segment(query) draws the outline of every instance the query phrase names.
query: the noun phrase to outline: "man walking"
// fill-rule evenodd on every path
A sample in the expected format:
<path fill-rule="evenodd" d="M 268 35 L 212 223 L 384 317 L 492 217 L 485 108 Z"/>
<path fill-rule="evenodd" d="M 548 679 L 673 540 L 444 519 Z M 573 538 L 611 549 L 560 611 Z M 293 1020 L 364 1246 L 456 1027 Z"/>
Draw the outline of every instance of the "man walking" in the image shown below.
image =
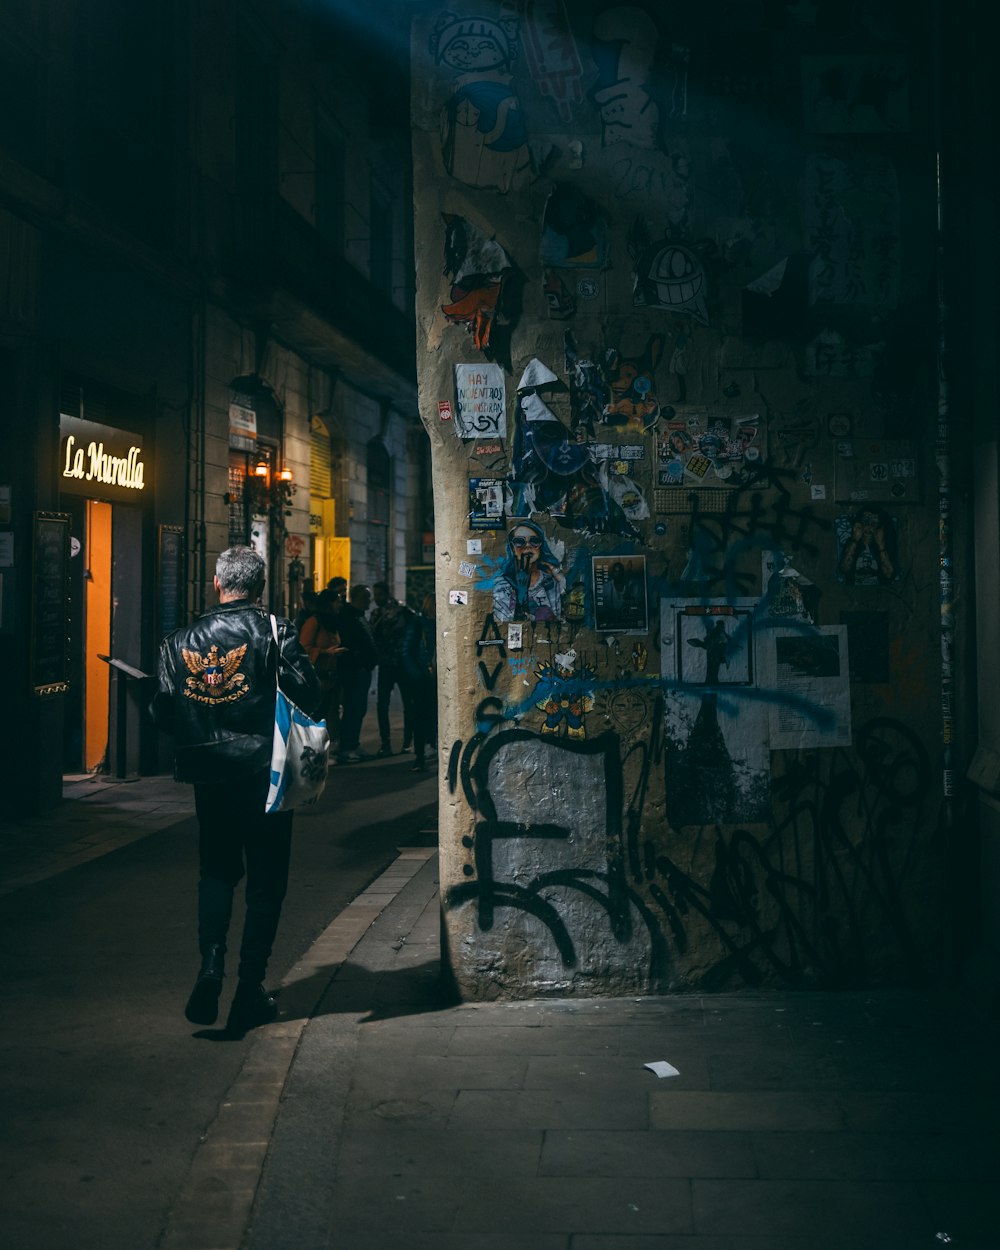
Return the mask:
<path fill-rule="evenodd" d="M 360 751 L 360 733 L 368 705 L 368 695 L 377 658 L 374 641 L 364 615 L 373 600 L 368 586 L 359 583 L 351 587 L 349 601 L 341 606 L 338 618 L 338 628 L 343 652 L 338 658 L 338 672 L 340 679 L 343 710 L 337 756 L 338 763 L 356 763 L 371 757 Z"/>
<path fill-rule="evenodd" d="M 219 556 L 213 583 L 220 602 L 191 625 L 168 635 L 161 644 L 157 690 L 151 707 L 157 725 L 175 737 L 175 777 L 193 784 L 199 829 L 198 939 L 202 963 L 184 1013 L 193 1024 L 212 1024 L 217 1017 L 235 886 L 246 874 L 246 911 L 239 957 L 238 980 L 226 1027 L 235 1035 L 276 1018 L 276 1003 L 262 986 L 287 885 L 293 812 L 265 814 L 273 735 L 276 670 L 284 692 L 308 714 L 316 712 L 322 699 L 319 682 L 290 621 L 278 617 L 279 665 L 267 612 L 257 604 L 264 587 L 265 563 L 250 547 L 231 547 Z"/>
<path fill-rule="evenodd" d="M 377 582 L 372 585 L 375 608 L 371 618 L 371 628 L 378 656 L 377 697 L 376 708 L 381 745 L 378 754 L 382 757 L 392 756 L 389 706 L 393 687 L 399 687 L 404 713 L 402 749 L 406 752 L 412 741 L 410 684 L 403 662 L 403 645 L 407 629 L 415 614 L 411 610 L 392 597 L 387 582 Z"/>

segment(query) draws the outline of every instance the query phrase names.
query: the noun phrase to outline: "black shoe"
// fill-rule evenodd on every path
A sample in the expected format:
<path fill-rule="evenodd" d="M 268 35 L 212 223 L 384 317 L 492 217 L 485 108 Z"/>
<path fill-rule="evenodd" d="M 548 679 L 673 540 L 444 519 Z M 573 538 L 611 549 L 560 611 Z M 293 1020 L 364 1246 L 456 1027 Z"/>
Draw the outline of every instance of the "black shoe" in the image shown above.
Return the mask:
<path fill-rule="evenodd" d="M 211 946 L 203 955 L 202 966 L 185 1008 L 185 1016 L 192 1023 L 207 1025 L 214 1023 L 218 1015 L 218 1002 L 221 991 L 224 974 L 224 962 L 225 948 L 221 946 Z"/>
<path fill-rule="evenodd" d="M 383 744 L 377 753 L 377 758 L 385 758 L 392 757 L 394 754 L 390 744 Z"/>
<path fill-rule="evenodd" d="M 250 1029 L 272 1022 L 277 1018 L 278 1012 L 275 998 L 258 983 L 241 980 L 238 984 L 230 1009 L 226 1027 L 228 1032 L 242 1034 Z"/>

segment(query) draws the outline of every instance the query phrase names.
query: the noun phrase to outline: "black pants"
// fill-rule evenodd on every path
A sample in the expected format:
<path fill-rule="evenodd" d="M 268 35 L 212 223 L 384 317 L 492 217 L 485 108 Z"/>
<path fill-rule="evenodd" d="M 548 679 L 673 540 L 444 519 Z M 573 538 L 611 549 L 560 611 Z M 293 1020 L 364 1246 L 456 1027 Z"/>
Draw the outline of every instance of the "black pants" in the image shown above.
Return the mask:
<path fill-rule="evenodd" d="M 341 675 L 341 685 L 343 704 L 340 737 L 338 753 L 346 753 L 357 751 L 363 722 L 367 711 L 369 690 L 371 685 L 372 669 L 345 670 Z"/>
<path fill-rule="evenodd" d="M 243 928 L 238 974 L 239 978 L 262 983 L 272 947 L 287 886 L 293 812 L 265 815 L 264 806 L 270 776 L 266 771 L 223 784 L 196 784 L 194 788 L 199 830 L 200 879 L 198 889 L 198 937 L 202 955 L 212 946 L 226 947 L 235 887 L 246 873 L 246 914 Z"/>
<path fill-rule="evenodd" d="M 403 667 L 387 659 L 380 659 L 377 672 L 377 715 L 381 746 L 386 747 L 390 746 L 391 735 L 389 717 L 389 708 L 392 691 L 395 686 L 399 687 L 404 713 L 403 742 L 404 750 L 412 741 L 410 680 Z"/>
<path fill-rule="evenodd" d="M 436 747 L 437 729 L 437 697 L 436 680 L 434 676 L 428 674 L 412 680 L 412 692 L 413 696 L 412 715 L 415 755 L 418 762 L 424 762 L 427 746 Z"/>

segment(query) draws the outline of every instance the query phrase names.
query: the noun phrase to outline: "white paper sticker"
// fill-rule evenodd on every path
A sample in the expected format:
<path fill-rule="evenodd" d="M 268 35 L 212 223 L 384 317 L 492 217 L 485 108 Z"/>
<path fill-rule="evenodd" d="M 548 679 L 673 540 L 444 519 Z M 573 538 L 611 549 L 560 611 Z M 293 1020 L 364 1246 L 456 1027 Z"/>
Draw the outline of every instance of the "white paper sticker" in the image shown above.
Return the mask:
<path fill-rule="evenodd" d="M 663 1078 L 680 1075 L 680 1071 L 665 1061 L 657 1061 L 644 1064 L 643 1067 L 648 1069 L 655 1073 L 659 1078 Z"/>
<path fill-rule="evenodd" d="M 449 604 L 458 606 L 467 605 L 468 601 L 468 592 L 464 590 L 449 590 Z"/>
<path fill-rule="evenodd" d="M 476 576 L 477 566 L 474 562 L 468 561 L 464 561 L 459 563 L 459 571 L 463 576 L 471 578 Z"/>
<path fill-rule="evenodd" d="M 522 623 L 508 623 L 507 647 L 512 650 L 522 649 Z"/>
<path fill-rule="evenodd" d="M 467 541 L 467 554 L 482 554 L 482 540 L 478 538 L 473 538 L 468 540 Z"/>
<path fill-rule="evenodd" d="M 810 489 L 811 495 L 811 499 L 815 501 L 821 501 L 827 499 L 827 491 L 825 485 L 817 484 L 812 484 Z"/>

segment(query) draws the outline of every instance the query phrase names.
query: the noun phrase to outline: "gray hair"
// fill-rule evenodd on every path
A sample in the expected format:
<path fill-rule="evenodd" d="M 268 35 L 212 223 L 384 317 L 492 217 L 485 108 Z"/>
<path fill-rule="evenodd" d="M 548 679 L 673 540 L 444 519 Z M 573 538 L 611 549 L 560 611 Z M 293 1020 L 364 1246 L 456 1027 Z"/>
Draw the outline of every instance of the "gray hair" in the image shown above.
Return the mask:
<path fill-rule="evenodd" d="M 228 594 L 236 593 L 243 598 L 255 598 L 259 596 L 265 582 L 266 568 L 265 562 L 259 554 L 248 546 L 234 546 L 223 551 L 218 558 L 215 572 L 221 590 Z"/>

